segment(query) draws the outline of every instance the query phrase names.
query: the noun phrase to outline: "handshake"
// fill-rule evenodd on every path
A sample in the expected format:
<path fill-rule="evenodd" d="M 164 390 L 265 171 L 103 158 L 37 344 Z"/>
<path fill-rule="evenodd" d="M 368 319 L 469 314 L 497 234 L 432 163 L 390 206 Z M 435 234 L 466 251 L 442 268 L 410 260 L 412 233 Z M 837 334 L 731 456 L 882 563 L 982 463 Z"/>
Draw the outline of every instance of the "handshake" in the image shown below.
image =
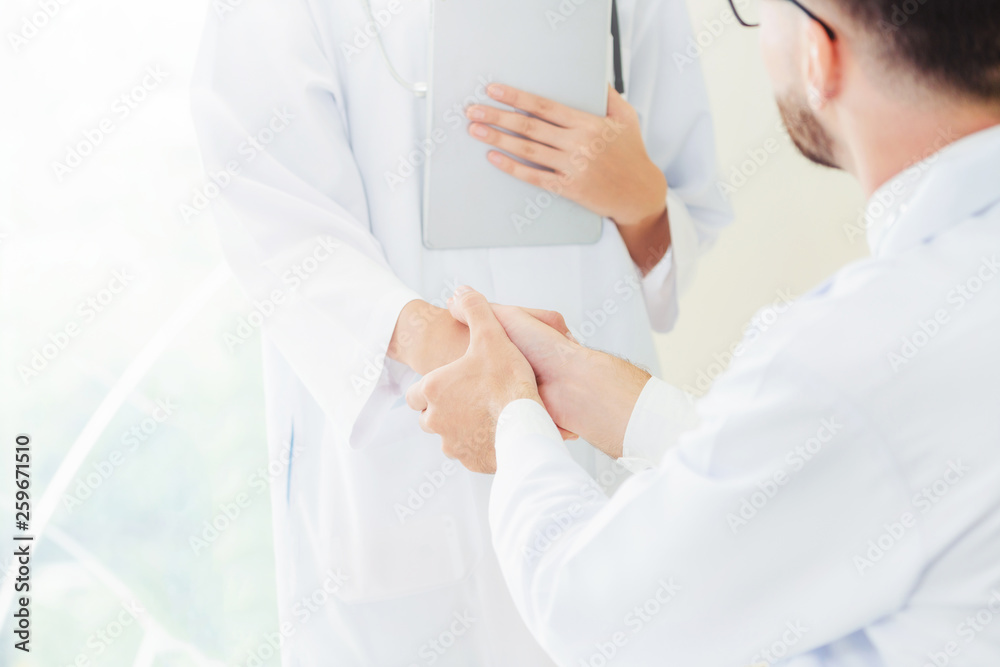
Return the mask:
<path fill-rule="evenodd" d="M 448 304 L 453 318 L 469 327 L 469 342 L 465 355 L 426 374 L 421 381 L 411 387 L 406 396 L 409 407 L 420 412 L 419 424 L 424 431 L 441 435 L 444 454 L 458 460 L 472 472 L 491 473 L 496 472 L 495 435 L 500 413 L 511 402 L 523 399 L 537 401 L 545 408 L 566 439 L 581 437 L 613 458 L 621 457 L 624 433 L 635 403 L 651 375 L 616 357 L 584 347 L 573 339 L 559 313 L 490 304 L 483 295 L 467 287 L 460 287 Z"/>

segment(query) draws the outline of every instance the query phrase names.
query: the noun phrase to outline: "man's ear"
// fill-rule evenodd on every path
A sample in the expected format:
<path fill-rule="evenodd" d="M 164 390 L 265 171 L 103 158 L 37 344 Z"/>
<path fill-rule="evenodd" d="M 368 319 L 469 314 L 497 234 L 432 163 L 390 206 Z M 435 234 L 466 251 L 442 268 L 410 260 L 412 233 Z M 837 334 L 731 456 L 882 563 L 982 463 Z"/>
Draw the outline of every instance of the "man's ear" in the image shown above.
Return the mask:
<path fill-rule="evenodd" d="M 810 106 L 815 112 L 823 109 L 830 100 L 839 94 L 841 85 L 842 65 L 839 40 L 832 39 L 823 27 L 816 21 L 809 21 L 805 35 L 804 63 L 807 99 Z"/>

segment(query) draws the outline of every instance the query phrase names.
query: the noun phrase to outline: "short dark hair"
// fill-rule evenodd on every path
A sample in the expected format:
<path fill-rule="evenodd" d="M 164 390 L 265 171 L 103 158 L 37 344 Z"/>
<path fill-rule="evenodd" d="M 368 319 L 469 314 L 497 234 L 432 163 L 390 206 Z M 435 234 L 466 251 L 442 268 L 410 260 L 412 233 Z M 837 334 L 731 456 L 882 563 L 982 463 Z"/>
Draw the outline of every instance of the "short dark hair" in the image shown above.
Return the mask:
<path fill-rule="evenodd" d="M 931 84 L 989 102 L 1000 103 L 1000 0 L 833 0 L 870 33 L 879 52 L 890 61 L 906 65 L 919 76 L 927 78 Z"/>

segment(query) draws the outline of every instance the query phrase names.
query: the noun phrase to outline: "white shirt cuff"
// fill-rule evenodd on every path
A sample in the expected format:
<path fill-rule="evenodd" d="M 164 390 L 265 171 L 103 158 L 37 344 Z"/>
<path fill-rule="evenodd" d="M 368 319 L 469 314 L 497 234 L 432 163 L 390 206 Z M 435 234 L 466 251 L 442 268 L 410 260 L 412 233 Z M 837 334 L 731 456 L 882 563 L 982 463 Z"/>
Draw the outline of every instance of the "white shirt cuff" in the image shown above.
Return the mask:
<path fill-rule="evenodd" d="M 676 445 L 683 433 L 696 427 L 698 423 L 695 398 L 665 382 L 654 377 L 647 382 L 632 412 L 623 441 L 623 455 L 619 462 L 633 472 L 658 466 L 669 449 Z"/>
<path fill-rule="evenodd" d="M 664 256 L 642 279 L 641 283 L 651 323 L 656 331 L 667 332 L 674 326 L 678 316 L 678 297 L 683 286 L 682 263 L 685 253 L 692 254 L 691 237 L 696 235 L 694 231 L 694 222 L 685 202 L 671 188 L 668 192 L 666 203 L 671 235 L 671 244 Z"/>
<path fill-rule="evenodd" d="M 641 283 L 644 290 L 648 290 L 652 292 L 658 292 L 664 288 L 671 273 L 673 266 L 673 247 L 671 246 L 666 253 L 651 271 L 643 277 Z"/>
<path fill-rule="evenodd" d="M 523 442 L 528 436 L 539 436 L 562 443 L 561 434 L 548 413 L 537 401 L 529 399 L 518 399 L 510 403 L 504 408 L 499 417 L 496 430 L 496 447 L 498 451 L 502 448 L 516 447 L 517 443 Z"/>

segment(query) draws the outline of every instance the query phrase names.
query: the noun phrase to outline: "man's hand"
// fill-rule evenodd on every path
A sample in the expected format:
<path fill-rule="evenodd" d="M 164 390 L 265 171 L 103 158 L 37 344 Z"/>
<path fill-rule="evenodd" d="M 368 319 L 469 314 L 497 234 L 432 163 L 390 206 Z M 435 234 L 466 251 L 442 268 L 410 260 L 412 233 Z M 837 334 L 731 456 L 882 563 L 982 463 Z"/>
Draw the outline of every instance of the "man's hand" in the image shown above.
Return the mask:
<path fill-rule="evenodd" d="M 472 105 L 467 110 L 471 136 L 500 150 L 488 152 L 488 158 L 495 166 L 519 179 L 567 198 L 616 223 L 634 261 L 646 274 L 662 257 L 671 243 L 666 207 L 667 183 L 664 175 L 646 153 L 637 112 L 610 86 L 607 117 L 595 116 L 508 86 L 494 84 L 488 87 L 488 94 L 495 100 L 526 113 L 502 110 L 488 105 Z M 513 159 L 509 155 L 539 165 L 534 167 Z"/>
<path fill-rule="evenodd" d="M 508 336 L 530 363 L 535 374 L 540 397 L 556 424 L 565 432 L 576 433 L 613 458 L 621 457 L 624 434 L 636 402 L 650 377 L 648 373 L 616 357 L 584 347 L 542 321 L 562 321 L 556 313 L 544 318 L 512 306 L 494 306 L 494 313 Z M 460 303 L 452 303 L 451 312 L 456 319 L 464 321 L 465 313 Z"/>
<path fill-rule="evenodd" d="M 497 420 L 504 407 L 512 401 L 525 398 L 541 402 L 533 370 L 526 359 L 508 337 L 485 297 L 469 288 L 459 288 L 451 310 L 461 314 L 462 321 L 467 323 L 470 338 L 467 352 L 456 361 L 429 373 L 406 393 L 407 403 L 412 409 L 420 411 L 420 425 L 423 430 L 441 435 L 443 453 L 452 458 L 456 458 L 472 472 L 494 473 L 497 469 L 494 445 Z M 537 320 L 533 320 L 558 336 L 558 332 Z"/>
<path fill-rule="evenodd" d="M 387 356 L 408 366 L 422 376 L 460 358 L 466 352 L 469 342 L 469 331 L 464 322 L 457 321 L 449 311 L 420 300 L 415 300 L 408 303 L 400 313 L 388 349 Z M 524 312 L 564 334 L 568 333 L 565 321 L 558 312 L 526 308 Z"/>

